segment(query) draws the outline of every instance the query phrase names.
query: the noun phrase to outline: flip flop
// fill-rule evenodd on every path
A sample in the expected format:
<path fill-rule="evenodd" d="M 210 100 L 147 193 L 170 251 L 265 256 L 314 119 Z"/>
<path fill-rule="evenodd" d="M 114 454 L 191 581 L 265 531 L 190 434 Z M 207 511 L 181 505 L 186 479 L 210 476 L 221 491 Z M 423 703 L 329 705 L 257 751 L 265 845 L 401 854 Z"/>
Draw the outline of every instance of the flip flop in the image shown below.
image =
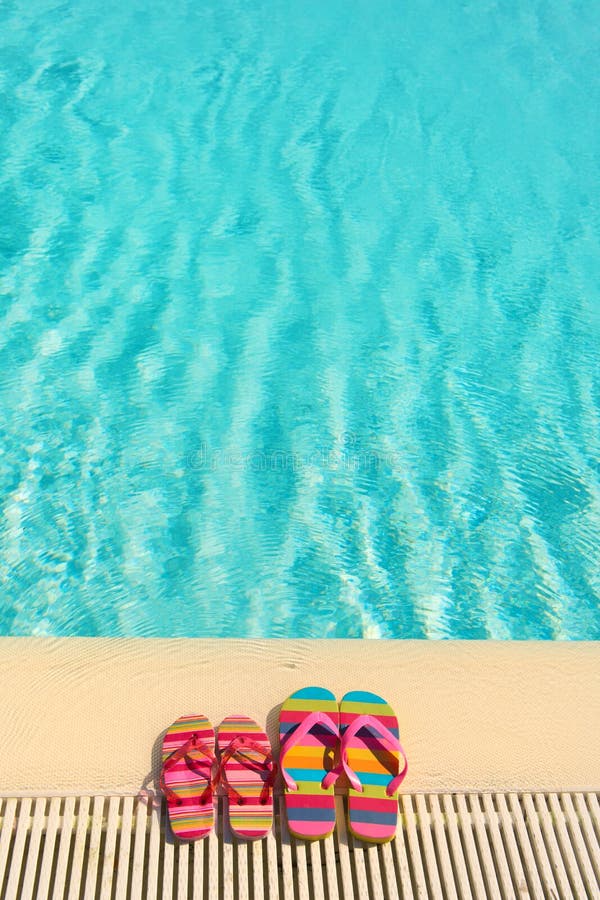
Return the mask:
<path fill-rule="evenodd" d="M 315 840 L 327 837 L 333 832 L 335 825 L 335 803 L 333 783 L 336 776 L 332 773 L 335 749 L 339 740 L 339 712 L 336 698 L 330 691 L 317 687 L 307 687 L 292 694 L 283 704 L 280 713 L 280 765 L 285 785 L 285 802 L 290 834 L 301 839 Z"/>
<path fill-rule="evenodd" d="M 387 842 L 394 837 L 397 825 L 398 805 L 396 794 L 407 772 L 407 760 L 399 740 L 398 722 L 393 710 L 382 698 L 372 693 L 360 691 L 346 693 L 340 704 L 341 761 L 335 774 L 345 773 L 351 785 L 348 792 L 348 820 L 351 833 L 360 840 L 375 843 Z M 400 770 L 400 755 L 403 759 Z"/>
<path fill-rule="evenodd" d="M 216 760 L 214 752 L 215 731 L 205 716 L 182 716 L 167 729 L 162 746 L 162 767 L 159 785 L 166 797 L 169 821 L 173 834 L 179 839 L 189 841 L 196 840 L 209 834 L 214 824 L 212 768 Z"/>
<path fill-rule="evenodd" d="M 273 761 L 271 746 L 268 737 L 258 724 L 248 717 L 239 715 L 226 717 L 218 728 L 217 744 L 220 752 L 219 783 L 226 788 L 229 802 L 228 811 L 231 829 L 237 836 L 247 839 L 257 839 L 265 837 L 271 828 L 273 819 L 273 806 L 272 789 L 277 769 Z"/>

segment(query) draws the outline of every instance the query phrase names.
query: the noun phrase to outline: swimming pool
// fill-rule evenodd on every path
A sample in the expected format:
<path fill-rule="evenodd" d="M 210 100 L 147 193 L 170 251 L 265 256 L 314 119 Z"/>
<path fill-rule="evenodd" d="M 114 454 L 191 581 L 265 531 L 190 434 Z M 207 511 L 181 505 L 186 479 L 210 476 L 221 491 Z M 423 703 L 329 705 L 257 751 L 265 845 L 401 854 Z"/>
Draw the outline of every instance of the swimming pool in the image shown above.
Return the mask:
<path fill-rule="evenodd" d="M 593 5 L 570 2 L 420 2 L 404 5 L 383 0 L 164 2 L 14 0 L 0 5 L 0 634 L 329 637 L 600 638 L 600 209 L 597 172 L 600 149 L 600 29 Z"/>

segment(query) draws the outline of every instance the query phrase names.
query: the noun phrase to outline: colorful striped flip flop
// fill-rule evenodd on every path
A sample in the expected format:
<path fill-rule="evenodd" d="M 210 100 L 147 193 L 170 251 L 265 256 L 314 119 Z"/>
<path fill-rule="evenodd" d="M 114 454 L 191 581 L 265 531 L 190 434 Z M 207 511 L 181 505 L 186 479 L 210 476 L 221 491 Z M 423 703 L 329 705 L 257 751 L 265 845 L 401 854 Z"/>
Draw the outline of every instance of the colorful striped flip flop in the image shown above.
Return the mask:
<path fill-rule="evenodd" d="M 217 741 L 220 754 L 219 783 L 226 788 L 229 801 L 228 812 L 231 829 L 237 836 L 247 839 L 265 838 L 271 827 L 273 819 L 273 806 L 272 789 L 276 773 L 276 767 L 273 761 L 271 747 L 268 737 L 258 724 L 247 716 L 228 716 L 219 726 Z"/>
<path fill-rule="evenodd" d="M 339 712 L 337 702 L 333 694 L 327 690 L 317 687 L 307 687 L 292 694 L 283 704 L 280 713 L 280 765 L 285 785 L 285 800 L 289 829 L 293 836 L 303 839 L 314 840 L 327 837 L 333 832 L 335 825 L 335 806 L 333 782 L 336 778 L 332 774 L 335 749 L 339 740 Z"/>
<path fill-rule="evenodd" d="M 338 774 L 344 771 L 351 784 L 348 794 L 348 812 L 349 826 L 353 835 L 363 841 L 381 843 L 391 840 L 395 834 L 397 825 L 398 803 L 396 794 L 407 772 L 406 756 L 399 742 L 398 722 L 393 710 L 382 698 L 372 693 L 360 691 L 346 693 L 340 704 L 341 758 Z M 401 754 L 404 765 L 400 771 L 399 760 Z"/>
<path fill-rule="evenodd" d="M 214 749 L 215 736 L 213 727 L 205 716 L 181 716 L 167 730 L 162 747 L 162 769 L 160 779 L 160 787 L 166 797 L 169 821 L 173 834 L 181 840 L 191 841 L 204 837 L 211 831 L 214 821 L 212 768 L 216 760 Z"/>

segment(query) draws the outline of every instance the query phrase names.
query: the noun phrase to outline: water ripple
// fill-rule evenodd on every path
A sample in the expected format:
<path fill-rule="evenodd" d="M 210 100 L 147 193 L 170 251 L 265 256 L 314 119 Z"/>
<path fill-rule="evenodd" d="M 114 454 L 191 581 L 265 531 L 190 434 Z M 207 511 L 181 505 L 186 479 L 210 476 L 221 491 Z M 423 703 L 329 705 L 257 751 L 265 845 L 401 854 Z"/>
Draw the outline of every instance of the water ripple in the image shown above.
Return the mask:
<path fill-rule="evenodd" d="M 401 11 L 387 0 L 343 4 L 203 3 L 74 3 L 17 0 L 0 8 L 0 633 L 22 634 L 187 635 L 330 637 L 600 638 L 600 348 L 598 159 L 600 87 L 594 63 L 600 49 L 593 10 L 559 4 L 457 5 L 423 0 Z"/>

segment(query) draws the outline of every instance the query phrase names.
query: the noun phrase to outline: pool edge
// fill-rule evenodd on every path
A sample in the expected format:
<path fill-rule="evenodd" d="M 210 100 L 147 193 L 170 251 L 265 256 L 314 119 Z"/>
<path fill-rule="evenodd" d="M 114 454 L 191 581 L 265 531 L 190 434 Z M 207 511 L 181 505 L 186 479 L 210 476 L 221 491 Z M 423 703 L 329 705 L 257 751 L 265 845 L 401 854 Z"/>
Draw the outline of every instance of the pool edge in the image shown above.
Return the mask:
<path fill-rule="evenodd" d="M 593 752 L 592 735 L 600 732 L 600 644 L 594 642 L 353 641 L 172 639 L 0 638 L 0 794 L 134 793 L 154 782 L 160 734 L 178 714 L 205 712 L 216 726 L 225 715 L 242 711 L 266 723 L 275 738 L 278 706 L 292 690 L 311 683 L 327 686 L 338 695 L 360 686 L 381 693 L 395 708 L 411 766 L 405 788 L 411 792 L 482 791 L 587 791 L 600 787 L 600 761 Z"/>

